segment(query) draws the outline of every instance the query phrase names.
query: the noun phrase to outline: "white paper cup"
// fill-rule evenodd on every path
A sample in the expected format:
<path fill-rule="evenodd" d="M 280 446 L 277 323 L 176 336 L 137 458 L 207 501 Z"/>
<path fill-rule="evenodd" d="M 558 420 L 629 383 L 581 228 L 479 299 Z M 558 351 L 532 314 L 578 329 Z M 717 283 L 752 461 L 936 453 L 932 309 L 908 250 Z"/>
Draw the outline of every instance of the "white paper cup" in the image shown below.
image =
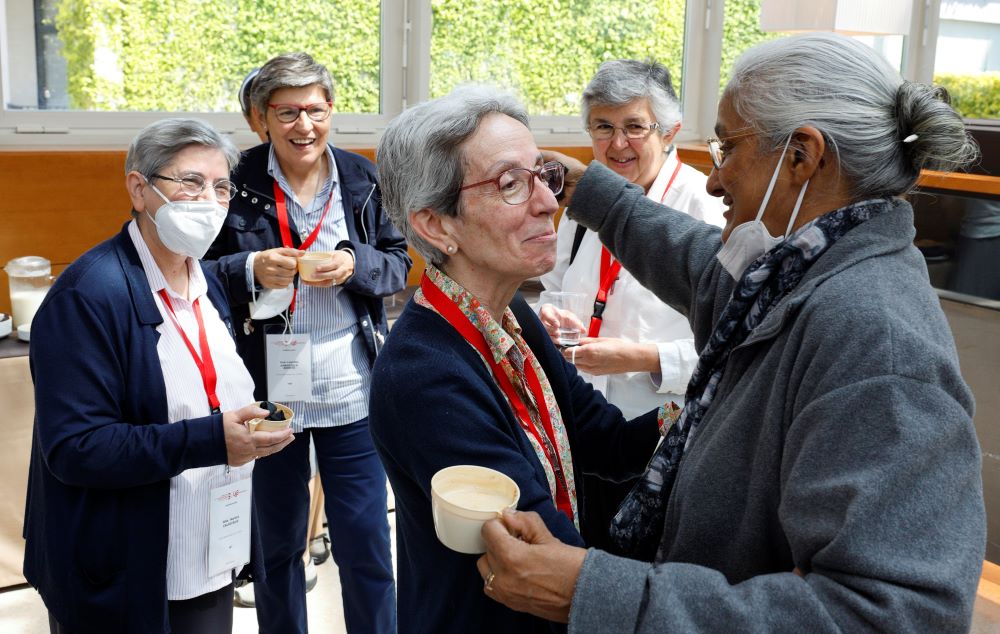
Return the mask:
<path fill-rule="evenodd" d="M 298 259 L 297 266 L 300 277 L 305 281 L 314 282 L 319 281 L 315 276 L 317 266 L 326 262 L 331 258 L 331 254 L 326 252 L 307 252 Z"/>
<path fill-rule="evenodd" d="M 274 403 L 277 409 L 285 414 L 285 421 L 273 421 L 262 418 L 258 418 L 250 419 L 246 424 L 248 428 L 251 432 L 260 431 L 279 431 L 290 427 L 291 423 L 294 418 L 294 414 L 291 409 L 284 405 L 279 403 Z"/>
<path fill-rule="evenodd" d="M 489 519 L 498 518 L 504 509 L 515 509 L 520 495 L 519 487 L 511 478 L 496 470 L 474 465 L 456 465 L 438 471 L 431 480 L 432 512 L 436 535 L 445 546 L 460 553 L 479 554 L 486 552 L 486 546 L 481 534 L 482 525 Z"/>

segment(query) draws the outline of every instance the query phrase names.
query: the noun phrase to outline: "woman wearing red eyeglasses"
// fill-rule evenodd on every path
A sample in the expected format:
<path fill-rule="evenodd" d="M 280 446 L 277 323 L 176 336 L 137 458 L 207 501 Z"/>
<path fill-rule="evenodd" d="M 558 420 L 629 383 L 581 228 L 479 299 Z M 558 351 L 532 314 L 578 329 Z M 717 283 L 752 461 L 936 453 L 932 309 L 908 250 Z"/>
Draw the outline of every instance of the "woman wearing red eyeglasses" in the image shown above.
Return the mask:
<path fill-rule="evenodd" d="M 217 259 L 232 298 L 238 348 L 256 383 L 255 397 L 285 403 L 295 412 L 296 448 L 255 478 L 255 495 L 259 503 L 267 579 L 253 588 L 260 632 L 306 632 L 306 608 L 302 558 L 308 521 L 311 440 L 315 448 L 332 540 L 332 553 L 340 571 L 346 624 L 350 632 L 395 632 L 395 594 L 390 551 L 385 474 L 376 455 L 368 429 L 368 400 L 371 369 L 388 327 L 381 299 L 403 289 L 410 264 L 405 241 L 382 213 L 374 165 L 365 158 L 333 147 L 328 141 L 334 97 L 330 72 L 304 52 L 275 56 L 262 67 L 249 92 L 252 115 L 270 141 L 245 152 L 232 178 L 238 189 L 223 229 L 207 257 Z M 308 281 L 297 276 L 299 258 L 306 254 L 323 254 Z M 296 355 L 290 368 L 287 354 Z"/>

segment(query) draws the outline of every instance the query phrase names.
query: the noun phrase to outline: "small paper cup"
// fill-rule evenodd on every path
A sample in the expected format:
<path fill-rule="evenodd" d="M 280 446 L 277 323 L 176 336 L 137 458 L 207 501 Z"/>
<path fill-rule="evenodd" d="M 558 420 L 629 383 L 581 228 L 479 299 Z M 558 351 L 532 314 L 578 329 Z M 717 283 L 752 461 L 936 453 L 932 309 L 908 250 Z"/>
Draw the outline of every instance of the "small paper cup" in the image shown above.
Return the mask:
<path fill-rule="evenodd" d="M 246 425 L 251 432 L 260 431 L 278 431 L 289 428 L 294 417 L 294 414 L 291 409 L 284 405 L 279 403 L 274 403 L 277 409 L 285 414 L 285 421 L 273 421 L 262 418 L 255 418 L 247 421 Z"/>
<path fill-rule="evenodd" d="M 432 512 L 436 535 L 445 546 L 460 553 L 479 554 L 486 552 L 486 546 L 481 534 L 482 525 L 489 519 L 497 518 L 504 509 L 516 509 L 520 493 L 518 485 L 508 476 L 495 470 L 475 465 L 456 465 L 438 471 L 431 480 Z"/>
<path fill-rule="evenodd" d="M 331 254 L 326 252 L 307 252 L 301 256 L 298 260 L 297 266 L 300 277 L 306 281 L 312 282 L 321 281 L 316 278 L 316 267 L 326 262 L 331 258 Z"/>

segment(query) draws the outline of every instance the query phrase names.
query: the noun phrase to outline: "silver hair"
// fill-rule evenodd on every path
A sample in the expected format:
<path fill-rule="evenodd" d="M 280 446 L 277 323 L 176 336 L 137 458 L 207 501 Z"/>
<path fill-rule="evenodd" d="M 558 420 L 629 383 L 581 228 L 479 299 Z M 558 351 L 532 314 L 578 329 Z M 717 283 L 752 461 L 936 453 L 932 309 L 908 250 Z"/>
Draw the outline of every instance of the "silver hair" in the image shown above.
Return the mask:
<path fill-rule="evenodd" d="M 736 61 L 722 98 L 729 98 L 734 109 L 759 135 L 760 150 L 768 151 L 780 148 L 797 128 L 810 125 L 820 131 L 831 148 L 855 199 L 902 195 L 913 188 L 922 169 L 951 170 L 970 164 L 978 156 L 978 147 L 966 131 L 961 116 L 950 106 L 947 92 L 942 88 L 904 81 L 879 53 L 857 40 L 831 33 L 812 33 L 764 42 L 744 52 Z"/>
<path fill-rule="evenodd" d="M 393 223 L 420 254 L 433 265 L 441 265 L 448 257 L 415 233 L 410 222 L 410 215 L 426 207 L 443 216 L 454 217 L 460 214 L 459 197 L 467 163 L 461 149 L 462 144 L 475 133 L 484 117 L 492 113 L 505 114 L 527 126 L 529 122 L 525 107 L 512 95 L 489 86 L 470 85 L 457 88 L 447 95 L 418 105 L 405 111 L 390 122 L 378 145 L 377 162 L 383 202 Z"/>
<path fill-rule="evenodd" d="M 239 150 L 229 138 L 221 134 L 208 123 L 198 119 L 180 118 L 168 118 L 153 123 L 142 129 L 132 141 L 129 147 L 125 163 L 125 173 L 136 171 L 148 177 L 160 171 L 173 160 L 176 155 L 189 146 L 196 145 L 217 149 L 223 154 L 230 172 L 234 169 L 240 158 Z"/>
<path fill-rule="evenodd" d="M 253 81 L 250 96 L 250 102 L 260 113 L 265 113 L 272 94 L 281 88 L 294 88 L 318 85 L 323 88 L 328 100 L 332 101 L 334 97 L 332 78 L 326 67 L 318 63 L 306 52 L 295 52 L 277 56 L 271 59 L 262 67 Z"/>
<path fill-rule="evenodd" d="M 653 114 L 661 127 L 660 134 L 670 130 L 681 121 L 681 110 L 669 71 L 665 66 L 653 60 L 644 61 L 621 59 L 602 63 L 584 91 L 581 102 L 582 117 L 584 126 L 589 126 L 590 109 L 595 106 L 618 107 L 642 98 L 648 99 Z"/>

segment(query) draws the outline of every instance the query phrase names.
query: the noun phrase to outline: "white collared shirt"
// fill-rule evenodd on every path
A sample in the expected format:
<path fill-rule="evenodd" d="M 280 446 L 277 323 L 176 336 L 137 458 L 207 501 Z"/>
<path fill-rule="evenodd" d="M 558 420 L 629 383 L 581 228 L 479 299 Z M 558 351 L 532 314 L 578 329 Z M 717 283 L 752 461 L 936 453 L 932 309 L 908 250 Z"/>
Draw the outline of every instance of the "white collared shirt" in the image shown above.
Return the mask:
<path fill-rule="evenodd" d="M 300 283 L 295 298 L 295 309 L 292 315 L 292 332 L 310 334 L 312 362 L 312 397 L 310 401 L 285 403 L 296 413 L 291 427 L 296 434 L 306 428 L 320 428 L 351 424 L 367 417 L 370 383 L 370 372 L 368 352 L 349 293 L 343 286 L 315 287 Z M 328 199 L 331 205 L 309 251 L 332 252 L 341 242 L 349 239 L 337 167 L 329 144 L 325 150 L 331 173 L 310 204 L 305 210 L 282 172 L 272 145 L 269 153 L 268 172 L 285 193 L 288 212 L 304 240 L 320 221 Z"/>
<path fill-rule="evenodd" d="M 223 412 L 253 403 L 253 380 L 236 351 L 235 343 L 207 294 L 207 283 L 200 265 L 192 258 L 187 258 L 190 301 L 170 289 L 133 220 L 129 227 L 129 234 L 137 250 L 152 293 L 164 321 L 156 328 L 160 335 L 157 348 L 165 385 L 169 422 L 205 417 L 211 413 L 201 374 L 159 294 L 160 289 L 166 289 L 177 320 L 197 351 L 199 330 L 193 309 L 193 300 L 198 299 L 217 376 L 217 394 Z M 213 488 L 252 477 L 253 462 L 241 467 L 229 468 L 225 465 L 188 469 L 170 479 L 169 536 L 167 555 L 167 600 L 185 600 L 217 590 L 233 581 L 231 571 L 209 577 L 208 561 L 210 492 Z"/>
<path fill-rule="evenodd" d="M 685 389 L 699 358 L 690 326 L 685 317 L 662 302 L 623 268 L 609 295 L 599 336 L 619 338 L 634 342 L 655 344 L 659 355 L 660 373 L 632 372 L 594 377 L 581 372 L 583 378 L 590 381 L 628 418 L 632 418 L 672 400 L 683 406 Z M 596 232 L 586 231 L 572 265 L 569 261 L 572 245 L 578 224 L 564 214 L 558 227 L 556 267 L 540 279 L 546 290 L 583 292 L 593 299 L 599 286 L 601 244 Z M 676 151 L 671 151 L 646 197 L 709 223 L 723 227 L 725 207 L 719 198 L 709 195 L 706 190 L 707 176 L 687 165 L 682 165 L 665 197 L 665 189 L 677 166 Z"/>

